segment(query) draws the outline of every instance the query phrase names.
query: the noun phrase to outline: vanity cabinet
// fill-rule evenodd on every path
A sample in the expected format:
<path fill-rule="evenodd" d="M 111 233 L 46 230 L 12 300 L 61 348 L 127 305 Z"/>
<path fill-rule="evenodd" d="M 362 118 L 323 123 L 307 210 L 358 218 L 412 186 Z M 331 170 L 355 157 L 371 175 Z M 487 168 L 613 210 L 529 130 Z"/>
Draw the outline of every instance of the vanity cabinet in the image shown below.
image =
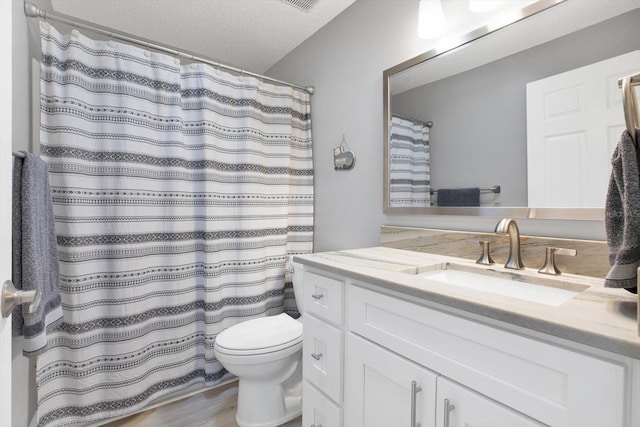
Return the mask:
<path fill-rule="evenodd" d="M 349 334 L 347 338 L 347 351 L 345 385 L 346 426 L 355 427 L 388 427 L 392 426 L 451 427 L 544 427 L 544 425 L 431 371 L 354 334 Z"/>
<path fill-rule="evenodd" d="M 638 422 L 631 395 L 639 376 L 636 362 L 629 358 L 589 348 L 527 331 L 499 322 L 489 322 L 484 317 L 445 307 L 392 290 L 314 267 L 306 266 L 303 275 L 305 301 L 303 355 L 303 427 L 330 427 L 382 427 L 409 426 L 414 416 L 416 425 L 446 427 L 534 427 L 539 426 L 568 427 L 636 427 Z"/>
<path fill-rule="evenodd" d="M 439 427 L 443 425 L 444 414 L 442 410 L 446 397 L 457 409 L 450 412 L 451 420 L 474 415 L 474 407 L 495 407 L 496 420 L 488 424 L 468 422 L 470 425 L 511 426 L 550 425 L 556 427 L 581 427 L 624 426 L 629 425 L 625 414 L 627 364 L 614 360 L 606 360 L 503 330 L 422 305 L 416 304 L 353 284 L 347 287 L 349 333 L 357 334 L 367 339 L 431 370 L 439 375 L 437 408 Z M 478 397 L 468 406 L 454 400 L 454 396 L 442 395 L 446 389 L 457 390 L 460 398 Z M 469 391 L 463 394 L 457 387 L 461 386 Z M 346 412 L 351 410 L 348 401 Z M 499 406 L 507 407 L 498 411 Z"/>

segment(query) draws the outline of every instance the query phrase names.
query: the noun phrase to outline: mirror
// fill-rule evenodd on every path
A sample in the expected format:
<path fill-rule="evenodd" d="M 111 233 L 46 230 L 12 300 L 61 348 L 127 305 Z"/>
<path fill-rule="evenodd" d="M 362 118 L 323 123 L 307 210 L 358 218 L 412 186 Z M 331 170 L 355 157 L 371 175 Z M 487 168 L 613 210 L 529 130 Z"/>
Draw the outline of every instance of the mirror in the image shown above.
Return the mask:
<path fill-rule="evenodd" d="M 570 73 L 568 88 L 581 86 L 571 80 L 584 67 L 625 54 L 638 55 L 640 50 L 640 2 L 556 0 L 543 0 L 526 6 L 504 26 L 497 29 L 483 26 L 460 38 L 458 43 L 450 47 L 436 48 L 387 70 L 383 73 L 384 107 L 384 213 L 389 214 L 426 214 L 500 216 L 523 218 L 602 220 L 611 154 L 624 127 L 624 115 L 616 78 L 640 71 L 640 56 L 632 56 L 631 63 L 607 75 L 607 105 L 614 122 L 601 125 L 606 134 L 598 134 L 595 159 L 603 171 L 594 184 L 582 185 L 575 175 L 594 175 L 592 166 L 585 167 L 583 137 L 555 138 L 562 143 L 543 149 L 532 144 L 532 113 L 537 86 L 548 79 Z M 585 97 L 585 92 L 568 90 L 575 96 L 555 101 L 557 117 L 561 117 L 565 111 L 582 108 L 571 103 Z M 407 141 L 413 141 L 413 159 L 401 150 Z M 547 150 L 547 164 L 539 165 L 539 150 Z M 555 99 L 547 88 L 543 104 Z M 577 173 L 568 172 L 570 166 L 576 168 Z M 541 114 L 553 114 L 553 108 Z M 438 200 L 448 206 L 437 206 Z"/>

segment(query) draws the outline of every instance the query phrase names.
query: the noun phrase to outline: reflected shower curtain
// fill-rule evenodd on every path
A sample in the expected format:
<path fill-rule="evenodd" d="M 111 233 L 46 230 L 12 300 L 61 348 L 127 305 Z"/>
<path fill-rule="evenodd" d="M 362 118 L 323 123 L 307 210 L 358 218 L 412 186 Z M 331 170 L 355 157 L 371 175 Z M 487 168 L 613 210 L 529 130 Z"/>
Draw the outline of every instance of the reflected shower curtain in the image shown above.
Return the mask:
<path fill-rule="evenodd" d="M 228 375 L 214 357 L 214 339 L 220 331 L 244 319 L 281 313 L 293 304 L 290 285 L 285 295 L 284 272 L 287 255 L 311 252 L 313 232 L 313 181 L 309 95 L 290 87 L 270 85 L 249 77 L 236 77 L 203 64 L 179 65 L 175 58 L 117 43 L 94 41 L 80 35 L 62 35 L 47 23 L 42 23 L 41 120 L 41 155 L 49 164 L 58 238 L 64 322 L 51 337 L 50 350 L 37 359 L 38 423 L 43 426 L 72 425 L 132 413 L 157 398 L 199 383 L 212 387 Z"/>
<path fill-rule="evenodd" d="M 389 202 L 391 207 L 430 207 L 430 174 L 429 151 L 429 128 L 423 123 L 392 115 L 390 128 L 389 145 Z"/>

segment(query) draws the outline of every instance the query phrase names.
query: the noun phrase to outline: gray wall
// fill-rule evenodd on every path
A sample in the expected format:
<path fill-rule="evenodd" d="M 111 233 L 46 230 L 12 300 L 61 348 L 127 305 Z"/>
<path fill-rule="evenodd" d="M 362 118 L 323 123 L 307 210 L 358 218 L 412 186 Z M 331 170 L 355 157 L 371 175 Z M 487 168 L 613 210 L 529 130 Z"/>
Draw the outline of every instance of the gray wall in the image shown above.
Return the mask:
<path fill-rule="evenodd" d="M 381 224 L 451 229 L 470 231 L 493 231 L 498 218 L 455 216 L 387 216 L 382 213 L 383 165 L 382 114 L 382 74 L 384 70 L 425 51 L 425 46 L 416 36 L 418 2 L 414 0 L 357 0 L 353 5 L 270 69 L 267 74 L 276 78 L 307 85 L 314 85 L 317 91 L 312 100 L 316 202 L 315 251 L 321 251 L 377 245 Z M 533 235 L 604 240 L 604 224 L 600 221 L 519 220 L 521 233 Z M 340 143 L 342 133 L 346 136 L 347 142 L 358 158 L 352 171 L 337 171 L 333 169 L 332 149 Z"/>
<path fill-rule="evenodd" d="M 526 84 L 553 75 L 635 50 L 640 49 L 639 29 L 640 10 L 635 10 L 572 34 L 477 68 L 392 96 L 392 112 L 436 123 L 430 132 L 431 184 L 433 188 L 464 187 L 489 187 L 498 184 L 503 188 L 499 196 L 482 196 L 480 201 L 497 201 L 503 206 L 527 206 Z M 610 159 L 602 159 L 603 164 Z"/>

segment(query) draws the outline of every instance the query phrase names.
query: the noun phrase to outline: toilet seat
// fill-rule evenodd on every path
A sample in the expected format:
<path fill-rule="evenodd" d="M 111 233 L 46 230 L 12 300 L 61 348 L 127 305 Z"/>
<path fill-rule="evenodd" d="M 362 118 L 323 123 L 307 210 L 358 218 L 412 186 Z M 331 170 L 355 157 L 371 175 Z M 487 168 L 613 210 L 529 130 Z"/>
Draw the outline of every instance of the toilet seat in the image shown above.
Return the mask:
<path fill-rule="evenodd" d="M 243 356 L 249 356 L 277 352 L 300 344 L 302 340 L 303 325 L 299 322 L 284 313 L 279 315 L 260 318 L 243 322 L 228 328 L 216 336 L 215 350 L 226 355 Z"/>

